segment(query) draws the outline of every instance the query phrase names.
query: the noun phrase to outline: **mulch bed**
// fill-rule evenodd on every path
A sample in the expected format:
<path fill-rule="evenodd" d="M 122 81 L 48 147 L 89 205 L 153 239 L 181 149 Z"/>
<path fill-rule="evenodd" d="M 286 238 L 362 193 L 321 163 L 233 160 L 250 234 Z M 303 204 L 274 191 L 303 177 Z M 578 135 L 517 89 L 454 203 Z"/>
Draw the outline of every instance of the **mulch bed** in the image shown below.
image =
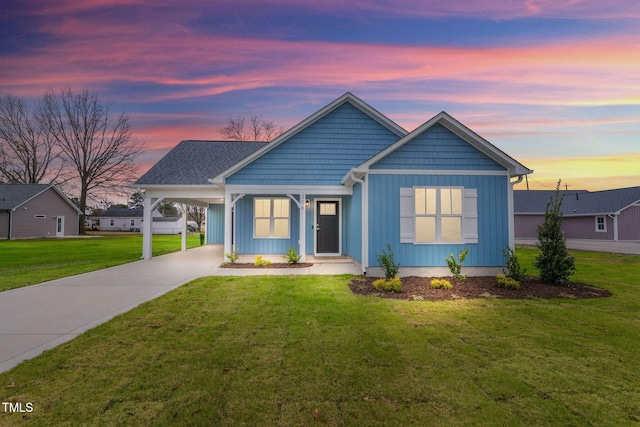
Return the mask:
<path fill-rule="evenodd" d="M 436 301 L 457 299 L 488 298 L 522 299 L 533 298 L 565 298 L 574 299 L 607 297 L 612 295 L 609 290 L 572 282 L 562 286 L 545 284 L 541 282 L 539 278 L 533 277 L 522 283 L 520 291 L 496 287 L 496 278 L 492 276 L 470 277 L 460 283 L 451 277 L 445 278 L 450 281 L 453 286 L 452 290 L 435 289 L 431 288 L 430 282 L 433 278 L 411 276 L 402 278 L 402 292 L 385 292 L 375 289 L 371 283 L 378 278 L 372 277 L 359 277 L 352 280 L 349 285 L 353 293 L 356 294 L 404 300 L 413 300 Z"/>
<path fill-rule="evenodd" d="M 286 268 L 305 268 L 313 266 L 313 263 L 299 263 L 295 264 L 281 263 L 272 263 L 267 266 L 257 266 L 252 263 L 237 263 L 233 264 L 229 263 L 225 263 L 219 266 L 222 268 L 238 268 L 253 269 Z"/>

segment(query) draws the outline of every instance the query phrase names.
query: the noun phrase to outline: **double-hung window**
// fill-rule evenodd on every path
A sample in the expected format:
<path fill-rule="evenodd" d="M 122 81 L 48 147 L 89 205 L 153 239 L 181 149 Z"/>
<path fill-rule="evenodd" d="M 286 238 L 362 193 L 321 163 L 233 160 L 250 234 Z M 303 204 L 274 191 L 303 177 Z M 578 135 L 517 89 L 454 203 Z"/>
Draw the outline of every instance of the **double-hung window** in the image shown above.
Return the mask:
<path fill-rule="evenodd" d="M 606 224 L 606 218 L 603 216 L 598 216 L 594 219 L 596 219 L 596 227 L 595 231 L 598 232 L 605 232 L 607 231 Z"/>
<path fill-rule="evenodd" d="M 415 243 L 462 243 L 462 188 L 414 188 L 415 208 Z"/>
<path fill-rule="evenodd" d="M 286 198 L 254 198 L 254 238 L 289 238 L 290 206 L 290 199 Z"/>
<path fill-rule="evenodd" d="M 477 190 L 458 187 L 414 187 L 414 188 L 400 188 L 400 221 L 401 242 L 419 244 L 442 244 L 477 243 Z"/>

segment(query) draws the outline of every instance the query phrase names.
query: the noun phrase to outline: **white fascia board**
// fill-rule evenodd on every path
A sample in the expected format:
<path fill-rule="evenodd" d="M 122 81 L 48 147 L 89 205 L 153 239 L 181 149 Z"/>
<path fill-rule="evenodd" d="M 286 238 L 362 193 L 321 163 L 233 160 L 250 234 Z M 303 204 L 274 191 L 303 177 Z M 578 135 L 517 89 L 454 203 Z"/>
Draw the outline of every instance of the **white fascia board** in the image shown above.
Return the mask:
<path fill-rule="evenodd" d="M 64 194 L 54 185 L 52 185 L 48 188 L 53 188 L 54 191 L 68 204 L 79 214 L 83 214 L 82 213 L 78 207 Z M 38 194 L 38 195 L 43 193 L 42 192 Z"/>
<path fill-rule="evenodd" d="M 371 165 L 377 162 L 402 146 L 436 124 L 441 124 L 471 145 L 505 167 L 511 176 L 525 175 L 533 172 L 500 150 L 492 144 L 443 111 L 426 122 L 396 142 L 380 152 L 356 168 L 355 171 L 360 172 L 368 172 Z"/>
<path fill-rule="evenodd" d="M 225 183 L 225 178 L 235 173 L 250 163 L 278 146 L 285 141 L 317 121 L 337 108 L 346 102 L 349 102 L 400 137 L 406 135 L 407 131 L 391 120 L 349 92 L 343 95 L 305 119 L 288 130 L 263 147 L 243 159 L 239 162 L 209 180 L 214 184 L 221 185 Z"/>
<path fill-rule="evenodd" d="M 209 186 L 204 185 L 188 186 L 180 186 L 176 185 L 164 186 L 155 185 L 151 186 L 140 186 L 140 188 L 145 190 L 145 195 L 152 197 L 177 198 L 190 199 L 209 199 L 224 198 L 224 189 L 213 185 Z"/>
<path fill-rule="evenodd" d="M 526 175 L 534 172 L 527 168 L 516 160 L 464 125 L 445 112 L 441 112 L 437 117 L 441 116 L 438 122 L 457 135 L 474 147 L 506 168 L 510 172 L 511 176 Z"/>
<path fill-rule="evenodd" d="M 483 170 L 414 170 L 392 169 L 370 169 L 368 173 L 372 175 L 449 175 L 472 176 L 509 176 L 509 172 L 505 171 Z"/>
<path fill-rule="evenodd" d="M 311 185 L 307 186 L 291 185 L 238 185 L 227 185 L 226 189 L 228 193 L 233 194 L 269 195 L 278 194 L 294 194 L 317 195 L 352 195 L 352 188 L 347 186 L 339 185 L 332 186 L 330 185 Z"/>

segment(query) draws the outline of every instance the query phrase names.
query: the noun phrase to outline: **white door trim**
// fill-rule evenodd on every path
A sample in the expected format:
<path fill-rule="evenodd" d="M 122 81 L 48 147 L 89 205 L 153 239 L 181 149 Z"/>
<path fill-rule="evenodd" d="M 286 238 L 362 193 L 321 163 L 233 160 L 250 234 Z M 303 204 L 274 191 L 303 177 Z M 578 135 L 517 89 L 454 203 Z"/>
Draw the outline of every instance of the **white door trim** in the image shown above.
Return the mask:
<path fill-rule="evenodd" d="M 314 233 L 314 256 L 341 256 L 343 252 L 342 243 L 342 198 L 313 198 L 314 214 L 314 222 L 313 227 Z M 337 202 L 338 204 L 337 210 L 338 208 L 339 222 L 338 229 L 339 249 L 339 253 L 318 253 L 317 248 L 317 233 L 316 229 L 318 222 L 318 214 L 317 203 L 319 202 Z"/>
<path fill-rule="evenodd" d="M 64 216 L 56 216 L 56 237 L 63 237 L 64 235 Z"/>

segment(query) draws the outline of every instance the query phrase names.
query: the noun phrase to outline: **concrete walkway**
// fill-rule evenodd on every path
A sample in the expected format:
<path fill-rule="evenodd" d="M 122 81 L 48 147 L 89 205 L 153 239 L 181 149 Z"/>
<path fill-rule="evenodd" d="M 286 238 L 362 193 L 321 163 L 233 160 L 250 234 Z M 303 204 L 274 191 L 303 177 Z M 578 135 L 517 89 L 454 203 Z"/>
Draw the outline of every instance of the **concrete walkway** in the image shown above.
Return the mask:
<path fill-rule="evenodd" d="M 7 371 L 24 360 L 32 358 L 120 314 L 128 311 L 144 302 L 154 299 L 196 278 L 206 276 L 313 274 L 360 274 L 354 263 L 343 260 L 316 260 L 312 267 L 296 269 L 222 269 L 218 267 L 223 261 L 222 247 L 218 245 L 209 245 L 153 258 L 147 261 L 139 261 L 110 268 L 7 291 L 0 293 L 0 372 Z"/>

